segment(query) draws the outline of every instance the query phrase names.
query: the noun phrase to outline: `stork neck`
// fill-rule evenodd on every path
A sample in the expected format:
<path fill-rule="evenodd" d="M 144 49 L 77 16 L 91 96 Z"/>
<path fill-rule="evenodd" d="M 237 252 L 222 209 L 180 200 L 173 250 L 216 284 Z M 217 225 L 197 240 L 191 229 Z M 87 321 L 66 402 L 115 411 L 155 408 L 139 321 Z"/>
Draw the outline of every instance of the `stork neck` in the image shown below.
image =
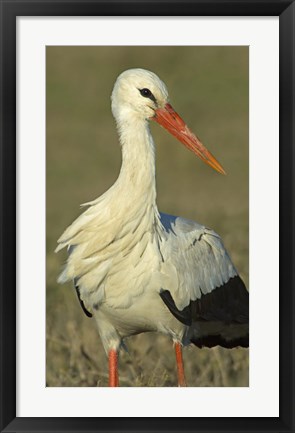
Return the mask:
<path fill-rule="evenodd" d="M 154 203 L 156 198 L 155 175 L 155 146 L 149 129 L 148 122 L 144 120 L 130 123 L 126 122 L 119 125 L 119 131 L 120 141 L 122 148 L 122 165 L 119 178 L 121 184 L 130 189 L 132 189 L 132 193 L 138 194 L 146 199 L 148 194 L 150 201 L 151 199 Z"/>

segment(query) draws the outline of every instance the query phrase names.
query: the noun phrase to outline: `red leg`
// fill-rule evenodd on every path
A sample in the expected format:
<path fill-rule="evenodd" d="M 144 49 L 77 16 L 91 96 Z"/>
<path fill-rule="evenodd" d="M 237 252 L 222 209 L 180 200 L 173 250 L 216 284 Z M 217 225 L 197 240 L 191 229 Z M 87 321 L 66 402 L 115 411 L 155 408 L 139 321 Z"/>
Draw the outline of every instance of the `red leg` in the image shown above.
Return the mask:
<path fill-rule="evenodd" d="M 188 386 L 186 384 L 184 369 L 182 354 L 182 347 L 180 343 L 176 341 L 175 346 L 175 350 L 177 367 L 178 381 L 178 386 L 180 387 L 184 387 Z"/>
<path fill-rule="evenodd" d="M 111 349 L 109 352 L 109 387 L 118 387 L 119 385 L 118 372 L 118 355 L 116 350 L 115 349 Z"/>

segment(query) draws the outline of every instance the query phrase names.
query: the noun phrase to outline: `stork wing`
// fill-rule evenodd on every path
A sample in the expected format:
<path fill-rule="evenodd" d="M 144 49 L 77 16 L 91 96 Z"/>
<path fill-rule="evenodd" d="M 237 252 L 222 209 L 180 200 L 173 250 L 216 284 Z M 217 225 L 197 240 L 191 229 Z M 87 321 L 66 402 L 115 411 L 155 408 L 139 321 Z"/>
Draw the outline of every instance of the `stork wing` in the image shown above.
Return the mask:
<path fill-rule="evenodd" d="M 248 324 L 249 316 L 249 298 L 248 293 L 218 235 L 213 231 L 195 222 L 165 214 L 161 214 L 161 221 L 167 235 L 162 247 L 163 262 L 162 271 L 164 275 L 173 275 L 170 280 L 164 277 L 160 295 L 165 304 L 178 320 L 189 326 L 196 322 L 203 323 L 199 328 L 207 321 L 207 329 L 206 333 L 210 334 L 208 324 L 218 323 L 229 326 Z M 218 334 L 220 327 L 212 329 L 212 333 Z M 243 340 L 240 344 L 247 346 L 247 342 Z M 199 336 L 204 334 L 203 329 Z"/>

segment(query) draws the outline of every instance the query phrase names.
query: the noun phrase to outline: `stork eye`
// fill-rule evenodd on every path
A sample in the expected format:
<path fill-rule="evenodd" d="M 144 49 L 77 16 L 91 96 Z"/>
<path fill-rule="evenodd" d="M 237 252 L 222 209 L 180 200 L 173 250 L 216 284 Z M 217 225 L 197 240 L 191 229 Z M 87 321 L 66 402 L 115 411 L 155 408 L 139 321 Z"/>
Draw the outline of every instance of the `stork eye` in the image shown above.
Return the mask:
<path fill-rule="evenodd" d="M 147 88 L 142 88 L 144 89 L 139 89 L 140 92 L 142 96 L 150 98 L 152 96 L 153 96 L 151 91 Z"/>
<path fill-rule="evenodd" d="M 151 100 L 157 105 L 157 103 L 156 99 L 151 91 L 147 88 L 142 88 L 144 89 L 138 89 L 140 93 L 143 97 L 148 98 Z"/>

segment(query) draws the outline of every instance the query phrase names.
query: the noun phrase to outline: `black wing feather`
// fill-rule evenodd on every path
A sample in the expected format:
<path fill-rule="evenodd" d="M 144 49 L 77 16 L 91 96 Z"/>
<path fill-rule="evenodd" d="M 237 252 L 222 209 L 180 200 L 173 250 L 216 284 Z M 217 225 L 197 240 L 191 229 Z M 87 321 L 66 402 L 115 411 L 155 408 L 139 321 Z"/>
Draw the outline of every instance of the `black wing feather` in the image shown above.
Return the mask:
<path fill-rule="evenodd" d="M 91 318 L 92 316 L 92 315 L 86 308 L 84 304 L 84 303 L 81 298 L 80 293 L 79 287 L 77 283 L 77 279 L 74 279 L 74 284 L 78 298 L 80 304 L 83 310 L 87 317 Z"/>
<path fill-rule="evenodd" d="M 243 282 L 239 276 L 235 276 L 226 283 L 221 286 L 216 288 L 210 293 L 202 295 L 199 299 L 193 300 L 181 311 L 177 308 L 169 290 L 161 290 L 160 296 L 172 314 L 180 321 L 188 326 L 198 322 L 220 322 L 226 325 L 247 325 L 249 322 L 249 294 Z M 209 334 L 196 337 L 193 333 L 191 337 L 191 342 L 200 347 L 206 346 L 211 347 L 218 345 L 229 348 L 239 346 L 248 347 L 249 343 L 249 339 L 248 335 L 244 335 L 228 340 L 221 335 Z"/>

